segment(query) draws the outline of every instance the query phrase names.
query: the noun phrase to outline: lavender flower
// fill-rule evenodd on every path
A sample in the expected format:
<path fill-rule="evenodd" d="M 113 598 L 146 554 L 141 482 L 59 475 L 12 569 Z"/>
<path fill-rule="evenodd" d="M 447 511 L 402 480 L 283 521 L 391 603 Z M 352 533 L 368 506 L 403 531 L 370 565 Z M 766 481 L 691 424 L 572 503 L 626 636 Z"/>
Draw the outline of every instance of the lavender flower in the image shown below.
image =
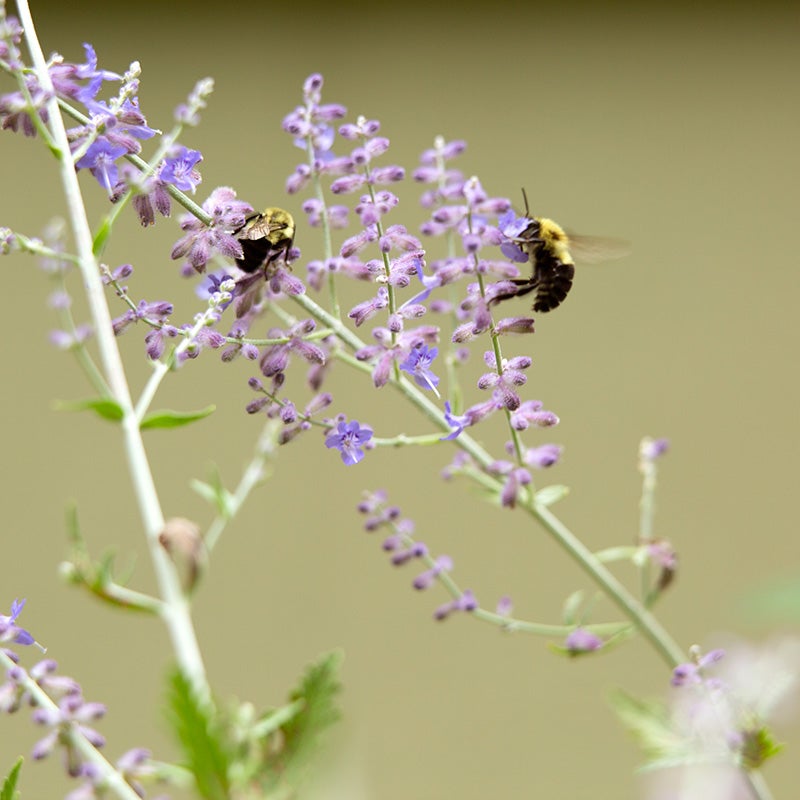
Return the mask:
<path fill-rule="evenodd" d="M 639 453 L 641 461 L 646 462 L 652 462 L 658 459 L 668 451 L 669 447 L 669 441 L 665 438 L 654 439 L 646 437 L 641 440 Z"/>
<path fill-rule="evenodd" d="M 92 143 L 84 154 L 76 163 L 76 168 L 80 169 L 84 168 L 89 169 L 99 183 L 107 192 L 111 196 L 118 179 L 118 169 L 115 161 L 127 153 L 126 147 L 111 144 L 106 138 L 101 138 Z"/>
<path fill-rule="evenodd" d="M 79 750 L 74 745 L 70 736 L 62 735 L 68 731 L 74 731 L 98 748 L 103 746 L 105 742 L 104 737 L 86 724 L 104 716 L 106 709 L 103 704 L 85 701 L 80 694 L 68 694 L 61 698 L 56 709 L 41 707 L 35 709 L 32 716 L 35 723 L 51 728 L 49 732 L 33 746 L 32 757 L 36 760 L 43 759 L 53 751 L 57 744 L 61 744 L 64 748 L 65 767 L 69 775 L 74 777 L 80 774 L 82 762 Z"/>
<path fill-rule="evenodd" d="M 227 187 L 217 187 L 203 204 L 203 210 L 212 218 L 208 225 L 192 215 L 185 215 L 181 220 L 181 227 L 186 233 L 173 247 L 171 254 L 172 260 L 186 256 L 191 267 L 198 272 L 204 272 L 206 264 L 216 251 L 224 257 L 233 259 L 242 257 L 242 246 L 231 233 L 244 225 L 246 215 L 253 210 L 250 204 L 237 200 L 235 191 Z"/>
<path fill-rule="evenodd" d="M 439 575 L 443 572 L 452 570 L 453 566 L 453 562 L 451 557 L 446 555 L 441 555 L 436 558 L 433 566 L 428 570 L 418 575 L 413 582 L 414 589 L 422 590 L 430 588 L 435 582 Z"/>
<path fill-rule="evenodd" d="M 577 655 L 598 650 L 603 646 L 604 642 L 602 638 L 591 632 L 579 627 L 571 631 L 566 638 L 564 646 L 571 655 Z"/>
<path fill-rule="evenodd" d="M 428 348 L 423 342 L 413 348 L 407 357 L 400 365 L 400 369 L 407 372 L 413 376 L 415 383 L 423 388 L 430 389 L 439 397 L 437 387 L 440 379 L 430 369 L 431 365 L 438 353 L 438 348 Z"/>
<path fill-rule="evenodd" d="M 442 621 L 457 611 L 471 612 L 478 608 L 478 603 L 472 591 L 473 590 L 467 589 L 457 598 L 449 602 L 438 607 L 434 613 L 434 618 L 438 621 Z"/>
<path fill-rule="evenodd" d="M 268 331 L 268 337 L 274 339 L 286 339 L 286 342 L 270 346 L 264 351 L 260 361 L 261 370 L 265 377 L 273 377 L 278 374 L 286 371 L 292 354 L 296 354 L 308 362 L 314 364 L 324 364 L 326 360 L 324 351 L 317 345 L 304 339 L 316 329 L 316 324 L 311 318 L 298 322 L 286 331 L 275 328 Z"/>
<path fill-rule="evenodd" d="M 800 640 L 786 637 L 759 648 L 737 643 L 703 653 L 697 646 L 690 649 L 692 661 L 678 666 L 673 673 L 671 707 L 668 719 L 670 734 L 673 738 L 670 761 L 680 765 L 679 777 L 683 785 L 691 785 L 703 777 L 697 772 L 708 764 L 751 769 L 758 768 L 779 750 L 767 727 L 767 721 L 786 707 L 791 695 L 796 695 L 800 670 Z M 711 783 L 713 791 L 702 796 L 715 798 L 731 797 Z M 738 775 L 731 768 L 728 778 L 735 781 Z"/>
<path fill-rule="evenodd" d="M 546 444 L 538 447 L 526 449 L 523 455 L 523 462 L 529 466 L 536 468 L 546 468 L 555 465 L 560 457 L 562 450 L 561 446 L 553 444 Z"/>
<path fill-rule="evenodd" d="M 519 407 L 512 413 L 510 420 L 512 427 L 520 431 L 525 430 L 531 426 L 539 428 L 551 427 L 557 425 L 560 420 L 554 413 L 544 410 L 541 402 L 537 400 L 529 400 L 521 403 Z"/>
<path fill-rule="evenodd" d="M 0 643 L 10 641 L 16 644 L 25 645 L 35 644 L 35 640 L 31 634 L 26 630 L 16 625 L 16 621 L 25 606 L 26 600 L 24 599 L 20 601 L 15 599 L 11 606 L 11 611 L 10 615 L 4 615 L 0 614 Z"/>
<path fill-rule="evenodd" d="M 521 371 L 527 368 L 533 363 L 529 357 L 516 357 L 509 359 L 503 359 L 499 369 L 495 355 L 492 351 L 487 351 L 484 355 L 484 360 L 487 365 L 496 371 L 482 375 L 477 384 L 479 389 L 494 389 L 502 398 L 503 403 L 510 411 L 514 411 L 521 405 L 521 399 L 513 388 L 524 384 L 528 378 Z"/>
<path fill-rule="evenodd" d="M 175 156 L 165 159 L 159 171 L 159 178 L 163 183 L 172 185 L 184 192 L 195 192 L 197 184 L 201 181 L 200 173 L 194 168 L 202 159 L 202 154 L 198 151 L 182 147 Z"/>
<path fill-rule="evenodd" d="M 348 423 L 343 421 L 338 423 L 335 433 L 331 433 L 326 437 L 325 444 L 327 448 L 334 448 L 339 450 L 343 462 L 347 465 L 355 465 L 364 458 L 364 451 L 362 446 L 372 438 L 373 434 L 372 430 L 366 426 L 362 427 L 355 419 L 354 420 Z"/>

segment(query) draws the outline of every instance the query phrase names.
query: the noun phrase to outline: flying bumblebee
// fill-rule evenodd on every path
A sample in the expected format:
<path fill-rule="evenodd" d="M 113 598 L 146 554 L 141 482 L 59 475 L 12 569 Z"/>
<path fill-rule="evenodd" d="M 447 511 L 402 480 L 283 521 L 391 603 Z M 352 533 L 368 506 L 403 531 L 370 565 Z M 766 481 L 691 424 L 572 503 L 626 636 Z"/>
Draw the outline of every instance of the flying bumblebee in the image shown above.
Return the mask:
<path fill-rule="evenodd" d="M 268 207 L 261 213 L 254 213 L 247 217 L 243 226 L 232 233 L 242 246 L 243 257 L 235 260 L 238 267 L 246 273 L 253 273 L 261 267 L 273 263 L 283 255 L 284 264 L 293 245 L 295 233 L 295 223 L 291 214 L 286 210 L 275 207 Z"/>
<path fill-rule="evenodd" d="M 527 197 L 523 189 L 526 210 L 524 217 L 531 221 L 523 230 L 510 238 L 511 242 L 527 255 L 532 268 L 530 277 L 510 280 L 517 288 L 493 298 L 495 303 L 511 298 L 534 293 L 532 308 L 537 312 L 548 312 L 560 305 L 571 289 L 575 271 L 574 253 L 580 263 L 595 263 L 624 256 L 630 249 L 628 244 L 621 240 L 590 236 L 568 235 L 560 225 L 548 218 L 531 216 L 528 210 Z"/>

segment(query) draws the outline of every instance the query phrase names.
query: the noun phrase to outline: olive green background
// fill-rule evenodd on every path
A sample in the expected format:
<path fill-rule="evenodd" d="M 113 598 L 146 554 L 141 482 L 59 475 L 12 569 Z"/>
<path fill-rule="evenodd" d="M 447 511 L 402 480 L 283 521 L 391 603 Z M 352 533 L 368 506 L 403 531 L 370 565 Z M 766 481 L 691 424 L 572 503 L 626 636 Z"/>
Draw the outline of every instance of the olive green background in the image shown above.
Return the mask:
<path fill-rule="evenodd" d="M 508 342 L 507 351 L 533 355 L 524 397 L 539 398 L 562 418 L 561 427 L 526 439 L 564 443 L 564 460 L 541 479 L 570 485 L 571 494 L 556 510 L 593 549 L 634 540 L 637 524 L 636 450 L 641 435 L 669 436 L 673 447 L 661 470 L 656 530 L 680 551 L 680 575 L 658 611 L 680 644 L 711 643 L 720 632 L 762 639 L 771 631 L 797 628 L 797 617 L 759 617 L 746 597 L 769 582 L 800 580 L 796 517 L 798 416 L 797 331 L 798 30 L 796 13 L 787 7 L 615 5 L 597 8 L 568 4 L 391 6 L 143 3 L 127 5 L 34 3 L 44 49 L 82 61 L 82 41 L 93 42 L 103 67 L 122 72 L 134 58 L 143 64 L 141 103 L 151 125 L 168 129 L 172 111 L 201 76 L 214 76 L 217 87 L 201 124 L 182 140 L 203 152 L 201 200 L 217 185 L 229 185 L 256 206 L 282 204 L 296 214 L 303 260 L 319 256 L 318 239 L 302 222 L 301 197 L 286 198 L 282 184 L 300 157 L 279 122 L 300 101 L 302 81 L 313 70 L 325 74 L 324 99 L 379 121 L 393 145 L 384 161 L 412 168 L 437 134 L 469 141 L 458 168 L 480 176 L 488 193 L 516 198 L 525 185 L 534 213 L 553 217 L 571 230 L 629 238 L 634 253 L 623 261 L 580 270 L 565 307 L 538 318 L 536 336 Z M 603 657 L 564 662 L 536 638 L 507 636 L 462 616 L 434 625 L 430 615 L 444 596 L 410 589 L 415 568 L 393 569 L 354 511 L 362 488 L 386 487 L 432 550 L 453 555 L 457 579 L 488 606 L 508 591 L 521 617 L 555 622 L 565 596 L 586 582 L 547 536 L 519 513 L 495 510 L 461 484 L 438 479 L 452 452 L 443 448 L 370 453 L 359 467 L 347 468 L 312 434 L 280 452 L 273 479 L 256 492 L 217 550 L 196 604 L 197 627 L 211 681 L 219 697 L 249 699 L 260 708 L 280 703 L 302 667 L 324 650 L 345 649 L 343 705 L 362 788 L 345 797 L 428 800 L 455 797 L 639 798 L 645 791 L 633 773 L 640 756 L 606 704 L 612 687 L 650 696 L 666 692 L 670 673 L 639 640 Z M 87 397 L 89 390 L 71 358 L 48 345 L 47 283 L 31 258 L 4 258 L 3 504 L 5 523 L 0 606 L 27 596 L 23 622 L 91 699 L 107 702 L 108 756 L 145 744 L 164 760 L 176 756 L 161 709 L 170 645 L 158 621 L 117 613 L 59 582 L 66 504 L 76 500 L 85 534 L 96 555 L 113 548 L 122 566 L 135 562 L 134 586 L 154 589 L 117 429 L 85 415 L 56 412 L 53 401 Z M 191 409 L 217 403 L 215 416 L 185 430 L 146 435 L 165 513 L 208 522 L 210 513 L 188 486 L 215 462 L 231 487 L 248 458 L 261 423 L 243 413 L 252 364 L 223 365 L 210 352 L 166 381 L 156 405 Z M 51 216 L 65 213 L 54 167 L 41 143 L 2 133 L 0 223 L 34 235 Z M 105 256 L 109 264 L 134 263 L 133 296 L 176 301 L 175 321 L 187 320 L 198 306 L 168 253 L 178 233 L 172 219 L 145 231 L 128 212 Z M 338 369 L 331 385 L 339 409 L 370 423 L 380 437 L 430 430 L 398 398 Z M 38 736 L 25 713 L 0 721 L 0 771 Z M 777 796 L 794 796 L 798 726 L 778 729 L 794 745 L 766 771 Z M 61 796 L 58 762 L 25 766 L 23 797 Z M 402 202 L 386 221 L 415 227 L 424 219 L 409 179 L 397 188 Z M 141 329 L 121 339 L 135 388 L 146 379 Z M 474 432 L 499 456 L 504 432 L 491 424 Z M 84 180 L 93 220 L 106 209 L 96 182 Z M 365 295 L 361 285 L 346 289 L 353 304 Z M 597 617 L 614 614 L 601 600 Z"/>

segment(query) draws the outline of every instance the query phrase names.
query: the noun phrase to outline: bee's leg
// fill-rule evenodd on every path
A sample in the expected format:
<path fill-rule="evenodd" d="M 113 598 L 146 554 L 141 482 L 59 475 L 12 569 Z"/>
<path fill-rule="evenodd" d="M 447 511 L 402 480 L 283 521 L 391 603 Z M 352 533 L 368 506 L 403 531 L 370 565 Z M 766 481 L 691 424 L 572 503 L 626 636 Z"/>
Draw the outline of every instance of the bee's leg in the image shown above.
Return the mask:
<path fill-rule="evenodd" d="M 523 296 L 535 290 L 538 285 L 538 281 L 534 282 L 531 278 L 521 278 L 519 279 L 510 279 L 504 282 L 514 284 L 516 288 L 510 290 L 502 294 L 496 295 L 490 302 L 490 306 L 510 298 Z"/>
<path fill-rule="evenodd" d="M 527 294 L 536 289 L 539 282 L 529 278 L 527 279 L 512 279 L 511 282 L 515 284 L 518 288 L 513 292 L 513 296 L 519 297 Z"/>

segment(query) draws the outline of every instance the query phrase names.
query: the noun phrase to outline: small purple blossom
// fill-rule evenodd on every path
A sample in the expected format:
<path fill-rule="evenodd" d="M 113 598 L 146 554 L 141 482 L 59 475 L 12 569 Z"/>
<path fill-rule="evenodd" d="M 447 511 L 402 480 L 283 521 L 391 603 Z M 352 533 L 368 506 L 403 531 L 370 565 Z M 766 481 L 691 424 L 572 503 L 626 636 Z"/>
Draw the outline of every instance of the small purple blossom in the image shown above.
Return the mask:
<path fill-rule="evenodd" d="M 725 655 L 725 651 L 721 649 L 716 649 L 701 655 L 698 654 L 695 661 L 680 664 L 674 668 L 671 683 L 672 687 L 680 687 L 689 684 L 700 685 L 704 679 L 704 672 L 707 668 L 721 660 Z"/>
<path fill-rule="evenodd" d="M 118 168 L 115 161 L 127 153 L 126 148 L 118 145 L 114 145 L 104 138 L 99 138 L 92 143 L 84 154 L 75 164 L 77 169 L 85 168 L 90 170 L 101 186 L 111 195 L 118 179 Z"/>
<path fill-rule="evenodd" d="M 448 440 L 452 440 L 458 437 L 466 426 L 470 424 L 469 418 L 465 415 L 454 415 L 452 412 L 450 401 L 445 401 L 444 406 L 445 411 L 444 416 L 447 423 L 453 430 L 446 436 L 441 438 L 443 441 Z"/>
<path fill-rule="evenodd" d="M 317 345 L 306 340 L 307 336 L 315 330 L 316 324 L 311 318 L 298 322 L 285 332 L 276 328 L 268 331 L 268 337 L 272 339 L 287 339 L 287 341 L 278 344 L 272 345 L 265 349 L 260 361 L 261 370 L 265 377 L 273 377 L 278 374 L 285 372 L 289 364 L 291 355 L 295 354 L 312 364 L 324 364 L 326 360 L 325 352 Z"/>
<path fill-rule="evenodd" d="M 500 597 L 497 603 L 495 611 L 496 614 L 503 617 L 509 617 L 513 611 L 513 606 L 512 597 L 505 595 Z"/>
<path fill-rule="evenodd" d="M 26 630 L 16 625 L 16 621 L 25 606 L 26 600 L 18 600 L 16 599 L 12 602 L 10 615 L 4 615 L 0 614 L 0 643 L 10 641 L 16 644 L 25 645 L 30 645 L 35 643 L 34 637 Z"/>
<path fill-rule="evenodd" d="M 565 641 L 565 647 L 572 656 L 577 655 L 598 650 L 604 645 L 603 639 L 595 634 L 583 628 L 578 627 L 569 633 Z"/>
<path fill-rule="evenodd" d="M 349 311 L 348 316 L 353 321 L 357 328 L 381 310 L 389 306 L 389 296 L 388 289 L 384 286 L 379 286 L 375 296 L 358 304 Z"/>
<path fill-rule="evenodd" d="M 325 441 L 326 447 L 339 450 L 343 462 L 347 465 L 355 465 L 363 459 L 364 453 L 362 446 L 373 437 L 373 431 L 368 427 L 360 425 L 355 419 L 348 423 L 343 421 L 338 423 L 336 431 L 328 434 Z"/>
<path fill-rule="evenodd" d="M 428 547 L 422 542 L 415 542 L 401 551 L 397 546 L 391 547 L 387 546 L 388 540 L 384 544 L 384 549 L 393 551 L 391 562 L 393 566 L 401 566 L 416 558 L 422 558 L 428 555 Z M 403 537 L 399 532 L 396 536 L 402 541 Z"/>
<path fill-rule="evenodd" d="M 336 160 L 332 150 L 335 138 L 335 130 L 330 123 L 343 117 L 347 111 L 343 106 L 336 104 L 321 104 L 322 75 L 313 74 L 304 81 L 303 91 L 305 104 L 298 107 L 284 118 L 282 126 L 285 131 L 294 137 L 295 146 L 308 151 L 313 156 L 315 173 L 324 173 Z M 307 164 L 299 167 L 294 175 L 287 180 L 287 188 L 290 193 L 298 191 L 310 178 L 312 173 Z"/>
<path fill-rule="evenodd" d="M 494 323 L 494 329 L 498 335 L 517 334 L 530 334 L 534 333 L 534 319 L 527 317 L 517 316 L 519 317 L 511 317 L 503 318 Z"/>
<path fill-rule="evenodd" d="M 511 425 L 517 430 L 524 430 L 531 426 L 539 428 L 544 428 L 554 426 L 558 424 L 560 420 L 555 414 L 549 411 L 543 410 L 543 404 L 537 400 L 529 400 L 522 403 L 512 414 L 510 420 Z"/>
<path fill-rule="evenodd" d="M 528 217 L 517 217 L 513 210 L 509 210 L 498 218 L 498 227 L 505 238 L 500 248 L 503 255 L 511 261 L 517 263 L 523 263 L 529 260 L 528 254 L 521 249 L 517 243 L 521 234 L 531 226 L 532 220 Z"/>
<path fill-rule="evenodd" d="M 52 728 L 49 732 L 33 746 L 32 756 L 36 761 L 47 757 L 59 743 L 64 747 L 65 766 L 69 775 L 74 777 L 81 774 L 82 757 L 69 736 L 63 736 L 61 732 L 71 730 L 84 738 L 96 748 L 102 747 L 106 741 L 101 734 L 86 724 L 104 716 L 106 709 L 102 703 L 86 702 L 80 694 L 67 694 L 59 700 L 57 709 L 39 707 L 34 710 L 32 717 L 34 722 Z"/>
<path fill-rule="evenodd" d="M 456 438 L 465 428 L 479 423 L 503 407 L 503 403 L 499 394 L 495 393 L 491 399 L 474 405 L 467 409 L 464 414 L 459 416 L 452 413 L 449 401 L 445 401 L 445 419 L 450 426 L 454 429 L 449 435 L 443 438 L 443 440 L 448 440 Z"/>
<path fill-rule="evenodd" d="M 214 189 L 202 206 L 204 211 L 211 217 L 211 223 L 207 225 L 192 215 L 185 215 L 181 220 L 181 227 L 186 233 L 173 247 L 171 254 L 172 259 L 187 257 L 189 263 L 196 272 L 204 272 L 206 264 L 216 251 L 224 257 L 235 259 L 243 256 L 241 244 L 232 233 L 244 225 L 246 215 L 253 210 L 250 204 L 237 200 L 235 191 L 227 186 Z"/>
<path fill-rule="evenodd" d="M 538 468 L 547 468 L 556 464 L 560 457 L 562 450 L 561 446 L 553 444 L 546 444 L 538 447 L 526 449 L 523 455 L 523 459 L 524 463 L 531 467 Z"/>
<path fill-rule="evenodd" d="M 437 608 L 434 614 L 434 618 L 438 621 L 442 621 L 454 612 L 459 611 L 471 612 L 478 608 L 478 602 L 471 590 L 467 589 L 457 598 Z"/>
<path fill-rule="evenodd" d="M 198 151 L 182 147 L 175 156 L 165 159 L 159 171 L 159 179 L 166 184 L 171 184 L 183 192 L 195 192 L 197 184 L 201 181 L 200 173 L 194 168 L 202 159 L 202 154 Z"/>
<path fill-rule="evenodd" d="M 451 557 L 447 555 L 441 555 L 436 558 L 433 566 L 425 572 L 419 574 L 413 581 L 413 587 L 418 590 L 424 590 L 431 587 L 442 572 L 450 572 L 453 568 L 453 562 Z"/>
<path fill-rule="evenodd" d="M 527 379 L 522 370 L 527 369 L 532 363 L 531 358 L 521 356 L 508 359 L 503 359 L 499 370 L 495 355 L 492 351 L 487 351 L 484 355 L 484 362 L 494 371 L 481 376 L 477 384 L 479 389 L 493 389 L 501 395 L 505 407 L 511 411 L 515 411 L 521 405 L 521 400 L 513 387 L 524 385 Z"/>
<path fill-rule="evenodd" d="M 653 439 L 649 437 L 645 437 L 640 444 L 640 459 L 644 462 L 652 462 L 658 459 L 668 451 L 669 447 L 669 440 L 665 438 Z"/>
<path fill-rule="evenodd" d="M 438 354 L 437 347 L 429 348 L 424 343 L 420 343 L 412 349 L 406 359 L 399 365 L 400 369 L 412 375 L 415 382 L 420 387 L 432 390 L 439 397 L 439 393 L 437 387 L 440 380 L 430 369 L 432 363 Z"/>
<path fill-rule="evenodd" d="M 506 508 L 515 508 L 524 490 L 532 481 L 530 473 L 527 469 L 519 467 L 508 461 L 496 460 L 490 466 L 490 470 L 495 474 L 505 476 L 505 481 L 500 496 L 501 505 Z"/>

